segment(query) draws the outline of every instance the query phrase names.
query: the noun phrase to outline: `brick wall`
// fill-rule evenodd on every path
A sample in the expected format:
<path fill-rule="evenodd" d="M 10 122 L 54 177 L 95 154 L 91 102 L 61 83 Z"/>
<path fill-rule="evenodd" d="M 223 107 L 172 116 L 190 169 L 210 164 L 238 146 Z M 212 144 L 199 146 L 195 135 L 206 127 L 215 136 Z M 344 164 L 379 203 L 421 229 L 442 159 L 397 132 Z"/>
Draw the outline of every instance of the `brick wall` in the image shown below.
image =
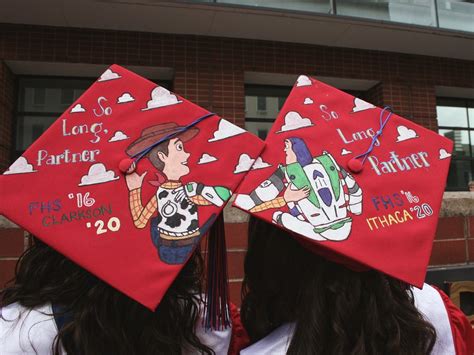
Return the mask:
<path fill-rule="evenodd" d="M 13 124 L 13 115 L 15 91 L 15 84 L 14 75 L 0 57 L 0 171 L 6 170 L 10 161 L 11 151 L 13 144 L 12 138 Z"/>
<path fill-rule="evenodd" d="M 0 224 L 0 289 L 2 289 L 6 283 L 13 277 L 15 268 L 18 258 L 26 248 L 28 244 L 28 238 L 26 238 L 23 230 L 11 225 L 2 225 Z"/>
<path fill-rule="evenodd" d="M 474 217 L 457 216 L 440 218 L 429 265 L 434 266 L 439 266 L 474 263 Z M 240 297 L 243 275 L 243 263 L 247 247 L 247 222 L 226 223 L 226 241 L 228 253 L 228 271 L 231 300 L 236 304 L 240 304 Z M 29 241 L 25 236 L 22 229 L 11 227 L 1 229 L 0 236 L 0 289 L 13 277 L 14 267 L 19 256 L 27 246 Z"/>
<path fill-rule="evenodd" d="M 469 263 L 474 263 L 474 217 L 467 217 L 458 216 L 452 217 L 440 218 L 430 260 L 430 265 L 462 264 Z"/>
<path fill-rule="evenodd" d="M 380 82 L 367 92 L 367 99 L 377 105 L 391 105 L 397 113 L 431 129 L 437 129 L 435 85 L 474 88 L 474 66 L 468 61 L 375 51 L 253 40 L 235 39 L 182 35 L 145 33 L 0 24 L 0 171 L 4 170 L 10 162 L 12 146 L 12 117 L 15 94 L 14 76 L 5 64 L 4 60 L 15 60 L 101 64 L 105 66 L 115 63 L 122 65 L 169 67 L 174 69 L 174 91 L 194 102 L 242 126 L 245 119 L 244 94 L 244 72 L 262 72 L 288 74 L 299 74 L 304 73 L 320 76 L 373 80 Z M 440 220 L 431 260 L 432 265 L 473 262 L 474 253 L 474 217 L 447 217 Z M 239 304 L 241 280 L 243 275 L 242 263 L 246 247 L 246 223 L 226 224 L 232 299 Z M 22 231 L 8 227 L 0 230 L 0 287 L 11 277 L 14 264 L 25 244 Z"/>
<path fill-rule="evenodd" d="M 174 88 L 176 92 L 202 106 L 214 111 L 240 125 L 244 125 L 244 72 L 252 71 L 289 74 L 306 73 L 316 75 L 381 81 L 374 91 L 377 102 L 391 105 L 400 114 L 430 128 L 436 129 L 435 85 L 474 88 L 474 67 L 470 61 L 386 52 L 266 41 L 184 35 L 162 34 L 18 25 L 0 24 L 0 60 L 18 60 L 101 64 L 105 66 L 114 63 L 124 65 L 170 67 L 175 69 Z"/>

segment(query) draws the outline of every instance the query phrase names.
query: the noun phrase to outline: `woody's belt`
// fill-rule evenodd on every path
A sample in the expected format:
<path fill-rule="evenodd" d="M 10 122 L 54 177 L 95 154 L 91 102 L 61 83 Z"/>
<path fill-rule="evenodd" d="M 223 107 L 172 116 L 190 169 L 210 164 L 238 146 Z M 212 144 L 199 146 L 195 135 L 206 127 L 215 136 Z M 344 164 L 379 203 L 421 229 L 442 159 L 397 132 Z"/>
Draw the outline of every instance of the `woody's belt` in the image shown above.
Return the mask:
<path fill-rule="evenodd" d="M 190 238 L 182 240 L 171 240 L 163 239 L 163 237 L 160 241 L 160 245 L 164 246 L 173 247 L 180 247 L 192 245 L 195 243 L 195 237 L 191 237 L 193 238 Z"/>
<path fill-rule="evenodd" d="M 195 243 L 195 237 L 199 236 L 200 235 L 199 231 L 196 232 L 190 235 L 183 237 L 176 237 L 167 235 L 161 232 L 160 235 L 160 244 L 164 246 L 175 247 L 185 246 L 192 245 Z"/>

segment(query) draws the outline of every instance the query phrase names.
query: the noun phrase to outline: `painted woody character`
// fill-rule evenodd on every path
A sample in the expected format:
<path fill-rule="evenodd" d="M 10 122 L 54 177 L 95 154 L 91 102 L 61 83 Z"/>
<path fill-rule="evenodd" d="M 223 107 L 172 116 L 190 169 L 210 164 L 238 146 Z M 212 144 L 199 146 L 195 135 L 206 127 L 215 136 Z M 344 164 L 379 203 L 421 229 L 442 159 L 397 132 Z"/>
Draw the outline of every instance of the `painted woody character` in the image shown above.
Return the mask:
<path fill-rule="evenodd" d="M 254 191 L 247 195 L 238 195 L 236 204 L 252 212 L 259 212 L 271 209 L 280 209 L 285 206 L 289 208 L 289 212 L 278 211 L 274 212 L 273 217 L 274 222 L 314 240 L 326 241 L 325 240 L 339 241 L 347 239 L 351 230 L 352 219 L 348 214 L 349 212 L 358 215 L 362 213 L 362 191 L 351 175 L 339 165 L 328 152 L 313 158 L 304 141 L 300 138 L 287 138 L 285 142 L 285 165 L 280 165 L 278 169 Z M 279 196 L 283 190 L 283 195 Z"/>
<path fill-rule="evenodd" d="M 189 173 L 188 160 L 190 153 L 185 151 L 184 144 L 199 133 L 199 128 L 191 127 L 177 136 L 158 144 L 147 154 L 147 158 L 158 171 L 158 176 L 163 175 L 163 180 L 157 184 L 158 188 L 155 194 L 144 207 L 141 198 L 141 189 L 146 172 L 140 175 L 133 173 L 126 175 L 126 181 L 129 192 L 130 209 L 134 224 L 138 228 L 145 228 L 151 218 L 151 235 L 153 243 L 157 247 L 160 259 L 167 264 L 181 264 L 186 261 L 194 246 L 207 231 L 216 216 L 213 216 L 200 227 L 198 216 L 198 206 L 205 206 L 214 205 L 220 207 L 227 201 L 231 194 L 229 189 L 219 186 L 213 187 L 194 182 L 184 183 L 180 179 Z M 165 123 L 153 126 L 143 130 L 141 136 L 127 148 L 127 155 L 133 156 L 160 141 L 163 137 L 178 131 L 181 127 L 174 123 Z M 152 218 L 156 213 L 156 217 Z"/>

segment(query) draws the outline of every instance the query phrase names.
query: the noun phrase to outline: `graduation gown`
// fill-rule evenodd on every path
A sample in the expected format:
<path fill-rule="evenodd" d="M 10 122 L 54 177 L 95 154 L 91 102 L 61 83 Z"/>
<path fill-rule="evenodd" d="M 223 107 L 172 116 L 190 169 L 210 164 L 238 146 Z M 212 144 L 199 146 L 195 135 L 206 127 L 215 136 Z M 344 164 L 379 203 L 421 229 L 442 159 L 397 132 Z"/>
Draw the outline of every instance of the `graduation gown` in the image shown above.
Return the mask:
<path fill-rule="evenodd" d="M 55 338 L 58 332 L 57 324 L 54 318 L 51 303 L 32 309 L 27 309 L 16 302 L 0 309 L 0 354 L 5 355 L 17 355 L 32 354 L 47 355 L 52 354 L 53 345 L 55 345 Z M 240 349 L 248 345 L 248 337 L 241 323 L 237 308 L 231 304 L 231 309 L 232 327 L 222 331 L 205 330 L 202 326 L 201 318 L 197 320 L 196 329 L 196 334 L 202 343 L 213 349 L 216 355 L 235 355 L 239 353 Z M 183 348 L 182 355 L 190 355 L 196 352 L 192 349 Z M 67 354 L 63 349 L 62 354 Z"/>

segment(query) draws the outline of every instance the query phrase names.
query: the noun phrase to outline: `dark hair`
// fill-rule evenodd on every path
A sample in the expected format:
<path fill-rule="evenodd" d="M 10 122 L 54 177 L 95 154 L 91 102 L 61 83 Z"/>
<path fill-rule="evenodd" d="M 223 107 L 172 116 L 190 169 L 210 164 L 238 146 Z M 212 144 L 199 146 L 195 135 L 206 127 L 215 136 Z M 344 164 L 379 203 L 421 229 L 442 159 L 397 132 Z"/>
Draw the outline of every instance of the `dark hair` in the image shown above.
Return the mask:
<path fill-rule="evenodd" d="M 68 354 L 96 355 L 103 354 L 125 355 L 141 354 L 180 354 L 183 347 L 194 348 L 196 353 L 215 354 L 212 350 L 201 343 L 195 332 L 195 327 L 199 314 L 199 300 L 203 268 L 202 258 L 198 249 L 191 257 L 165 295 L 154 313 L 113 288 L 63 256 L 39 240 L 35 240 L 34 244 L 23 254 L 17 264 L 14 283 L 0 293 L 0 308 L 15 302 L 27 308 L 34 308 L 50 302 L 61 307 L 72 319 L 59 332 L 52 350 L 54 354 L 59 354 L 61 343 Z"/>
<path fill-rule="evenodd" d="M 414 304 L 413 295 L 409 286 L 405 283 L 384 275 L 376 271 L 358 272 L 352 271 L 343 266 L 326 260 L 305 249 L 289 234 L 270 224 L 251 217 L 249 225 L 249 241 L 248 250 L 245 260 L 245 277 L 242 291 L 243 299 L 241 311 L 242 321 L 253 342 L 259 340 L 284 323 L 295 322 L 294 334 L 288 349 L 288 354 L 405 354 L 430 354 L 437 336 L 434 327 L 423 319 Z"/>
<path fill-rule="evenodd" d="M 148 159 L 150 160 L 152 164 L 157 170 L 162 172 L 164 168 L 164 162 L 159 158 L 158 153 L 161 152 L 168 156 L 169 152 L 169 145 L 171 141 L 169 140 L 165 140 L 165 141 L 159 144 L 152 149 L 147 155 Z"/>
<path fill-rule="evenodd" d="M 298 163 L 303 167 L 311 163 L 313 159 L 313 157 L 306 144 L 303 139 L 295 137 L 289 137 L 291 138 L 286 138 L 291 142 L 292 146 L 292 149 L 296 156 Z"/>

